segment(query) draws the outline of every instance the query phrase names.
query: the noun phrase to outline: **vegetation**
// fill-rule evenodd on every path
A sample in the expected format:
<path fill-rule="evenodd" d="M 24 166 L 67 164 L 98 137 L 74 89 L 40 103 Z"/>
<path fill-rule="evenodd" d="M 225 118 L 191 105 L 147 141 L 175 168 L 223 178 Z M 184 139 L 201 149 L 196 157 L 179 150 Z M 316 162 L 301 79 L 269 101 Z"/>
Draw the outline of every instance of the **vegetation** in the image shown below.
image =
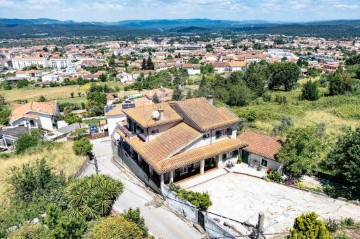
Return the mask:
<path fill-rule="evenodd" d="M 301 99 L 306 100 L 314 101 L 319 99 L 320 98 L 319 94 L 318 83 L 314 81 L 315 82 L 309 81 L 305 83 L 302 88 L 302 92 Z"/>
<path fill-rule="evenodd" d="M 136 223 L 127 220 L 121 215 L 115 217 L 103 219 L 96 223 L 90 232 L 86 237 L 88 239 L 105 239 L 122 238 L 141 239 L 145 238 L 143 231 L 138 227 Z"/>
<path fill-rule="evenodd" d="M 100 217 L 108 216 L 111 210 L 112 205 L 115 200 L 123 191 L 123 184 L 119 181 L 115 180 L 107 175 L 90 175 L 92 176 L 87 176 L 73 182 L 68 185 L 65 190 L 65 197 L 68 203 L 67 205 L 69 214 L 76 218 L 83 218 L 89 220 L 96 219 Z"/>
<path fill-rule="evenodd" d="M 290 129 L 287 135 L 286 141 L 284 145 L 280 150 L 278 154 L 278 158 L 280 162 L 287 163 L 285 168 L 286 172 L 294 176 L 299 176 L 305 174 L 309 174 L 313 172 L 317 167 L 323 157 L 323 153 L 325 146 L 324 144 L 325 140 L 323 139 L 324 135 L 324 131 L 321 126 L 317 127 L 311 127 L 310 126 L 303 128 L 298 128 Z"/>
<path fill-rule="evenodd" d="M 15 144 L 15 150 L 16 154 L 20 154 L 25 152 L 28 150 L 36 147 L 45 142 L 41 142 L 42 132 L 41 130 L 34 130 L 30 132 L 32 133 L 27 132 L 24 134 L 19 138 L 18 139 Z"/>
<path fill-rule="evenodd" d="M 326 161 L 324 161 L 325 168 L 334 175 L 345 181 L 348 188 L 353 194 L 360 196 L 360 191 L 359 187 L 360 181 L 360 171 L 358 166 L 360 162 L 360 128 L 358 128 L 354 131 L 349 131 L 342 137 L 338 141 L 330 152 Z"/>
<path fill-rule="evenodd" d="M 201 210 L 207 210 L 212 204 L 210 197 L 210 195 L 206 192 L 201 192 L 203 193 L 197 192 L 188 191 L 184 189 L 180 189 L 177 193 L 177 196 L 186 200 L 187 201 L 188 201 L 193 205 Z"/>
<path fill-rule="evenodd" d="M 83 156 L 90 155 L 92 151 L 92 145 L 89 139 L 84 137 L 75 141 L 73 145 L 73 148 L 75 155 L 81 155 Z"/>
<path fill-rule="evenodd" d="M 307 214 L 303 214 L 295 219 L 293 227 L 290 231 L 290 234 L 286 237 L 289 239 L 330 239 L 332 238 L 329 231 L 327 229 L 325 223 L 318 219 L 317 220 L 318 216 L 316 213 L 312 212 Z"/>

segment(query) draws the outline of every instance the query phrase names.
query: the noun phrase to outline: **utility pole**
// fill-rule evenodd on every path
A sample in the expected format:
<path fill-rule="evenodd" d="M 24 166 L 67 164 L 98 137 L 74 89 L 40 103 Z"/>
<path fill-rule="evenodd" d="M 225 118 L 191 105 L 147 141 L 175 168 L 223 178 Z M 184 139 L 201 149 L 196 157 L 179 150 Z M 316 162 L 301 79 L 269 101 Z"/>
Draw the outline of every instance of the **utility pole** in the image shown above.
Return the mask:
<path fill-rule="evenodd" d="M 256 229 L 256 239 L 259 239 L 263 237 L 262 235 L 263 231 L 264 223 L 264 213 L 262 212 L 260 213 L 259 214 L 258 219 L 258 223 Z"/>

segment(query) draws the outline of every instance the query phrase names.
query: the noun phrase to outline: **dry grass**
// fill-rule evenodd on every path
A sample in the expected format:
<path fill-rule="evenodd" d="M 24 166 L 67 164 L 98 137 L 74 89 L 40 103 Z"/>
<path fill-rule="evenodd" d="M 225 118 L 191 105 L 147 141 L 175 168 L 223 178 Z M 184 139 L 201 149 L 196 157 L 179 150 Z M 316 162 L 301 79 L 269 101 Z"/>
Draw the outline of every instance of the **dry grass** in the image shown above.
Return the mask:
<path fill-rule="evenodd" d="M 31 88 L 17 89 L 17 88 L 10 90 L 0 90 L 0 95 L 3 95 L 7 101 L 11 103 L 17 100 L 36 100 L 42 95 L 47 99 L 51 100 L 55 99 L 64 98 L 69 98 L 70 96 L 71 91 L 72 93 L 73 91 L 76 96 L 80 91 L 83 95 L 86 91 L 82 89 L 80 89 L 80 87 L 76 85 L 73 85 L 69 86 L 54 87 L 38 88 Z"/>
<path fill-rule="evenodd" d="M 60 143 L 52 149 L 46 150 L 41 151 L 30 154 L 20 155 L 16 155 L 7 159 L 0 159 L 0 202 L 6 201 L 6 190 L 9 185 L 5 182 L 9 176 L 9 169 L 13 167 L 20 167 L 24 164 L 31 162 L 35 162 L 38 158 L 39 159 L 45 158 L 47 160 L 57 173 L 62 172 L 67 176 L 74 175 L 84 161 L 84 157 L 80 156 L 76 156 L 73 152 L 72 147 L 73 142 L 68 141 L 66 142 Z"/>

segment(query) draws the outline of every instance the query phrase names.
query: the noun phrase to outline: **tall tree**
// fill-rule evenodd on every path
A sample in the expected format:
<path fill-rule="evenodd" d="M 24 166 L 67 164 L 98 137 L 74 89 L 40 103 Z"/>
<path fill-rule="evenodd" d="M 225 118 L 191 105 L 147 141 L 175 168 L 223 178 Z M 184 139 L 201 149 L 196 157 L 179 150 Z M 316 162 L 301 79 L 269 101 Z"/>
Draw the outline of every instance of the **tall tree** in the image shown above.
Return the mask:
<path fill-rule="evenodd" d="M 285 91 L 289 91 L 293 89 L 295 87 L 300 75 L 300 69 L 295 63 L 289 62 L 283 62 L 279 63 L 275 63 L 271 65 L 270 70 L 271 75 L 270 80 L 268 87 L 273 90 L 275 87 L 279 87 L 283 86 L 285 90 Z"/>
<path fill-rule="evenodd" d="M 176 87 L 173 93 L 172 100 L 178 101 L 182 99 L 182 90 L 181 90 L 179 85 L 177 86 Z"/>
<path fill-rule="evenodd" d="M 325 168 L 331 172 L 335 175 L 343 179 L 347 182 L 350 187 L 351 191 L 355 193 L 360 197 L 360 166 L 360 128 L 358 128 L 354 131 L 346 132 L 338 141 L 334 147 L 329 153 L 326 161 L 324 161 Z"/>
<path fill-rule="evenodd" d="M 141 70 L 146 70 L 147 68 L 147 63 L 144 57 L 143 59 L 141 67 Z"/>
<path fill-rule="evenodd" d="M 152 61 L 151 57 L 148 57 L 147 61 L 147 65 L 146 69 L 149 70 L 154 70 L 154 63 Z"/>
<path fill-rule="evenodd" d="M 290 129 L 286 139 L 285 143 L 278 153 L 278 160 L 281 162 L 286 163 L 286 172 L 294 176 L 299 176 L 305 174 L 309 174 L 313 172 L 318 166 L 322 158 L 324 158 L 324 153 L 326 146 L 326 139 L 323 134 L 323 130 L 319 130 L 319 127 L 313 127 L 309 126 L 307 127 Z"/>
<path fill-rule="evenodd" d="M 268 64 L 266 62 L 264 63 L 251 63 L 246 70 L 244 75 L 244 79 L 247 85 L 250 89 L 254 91 L 257 96 L 261 96 L 265 91 L 265 86 L 269 79 L 270 73 Z"/>

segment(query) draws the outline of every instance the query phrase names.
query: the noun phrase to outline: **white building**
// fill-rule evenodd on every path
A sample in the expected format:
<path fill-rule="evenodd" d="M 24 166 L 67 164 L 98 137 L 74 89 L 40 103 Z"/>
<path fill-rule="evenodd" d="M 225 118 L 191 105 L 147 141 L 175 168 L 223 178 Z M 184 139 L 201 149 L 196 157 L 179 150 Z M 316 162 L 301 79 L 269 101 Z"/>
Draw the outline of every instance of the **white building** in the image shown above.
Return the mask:
<path fill-rule="evenodd" d="M 142 180 L 157 192 L 161 191 L 161 184 L 179 181 L 195 175 L 201 175 L 211 169 L 224 167 L 229 161 L 236 162 L 239 156 L 240 149 L 247 145 L 241 140 L 236 138 L 236 134 L 239 118 L 224 107 L 216 108 L 204 98 L 197 98 L 169 103 L 162 103 L 141 107 L 132 108 L 123 110 L 126 116 L 126 123 L 118 123 L 112 137 L 112 142 L 115 160 L 125 164 Z"/>
<path fill-rule="evenodd" d="M 40 128 L 46 130 L 53 131 L 55 122 L 55 116 L 59 116 L 60 112 L 58 106 L 57 101 L 52 101 L 50 102 L 31 102 L 24 104 L 14 104 L 12 110 L 11 114 L 9 118 L 9 124 L 15 127 L 20 126 L 24 126 L 30 128 Z"/>
<path fill-rule="evenodd" d="M 22 58 L 16 57 L 12 59 L 12 65 L 14 69 L 22 69 L 29 66 L 34 65 L 37 67 L 46 67 L 46 59 L 44 58 Z"/>

